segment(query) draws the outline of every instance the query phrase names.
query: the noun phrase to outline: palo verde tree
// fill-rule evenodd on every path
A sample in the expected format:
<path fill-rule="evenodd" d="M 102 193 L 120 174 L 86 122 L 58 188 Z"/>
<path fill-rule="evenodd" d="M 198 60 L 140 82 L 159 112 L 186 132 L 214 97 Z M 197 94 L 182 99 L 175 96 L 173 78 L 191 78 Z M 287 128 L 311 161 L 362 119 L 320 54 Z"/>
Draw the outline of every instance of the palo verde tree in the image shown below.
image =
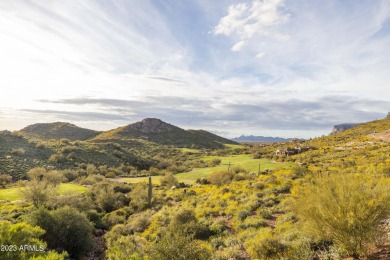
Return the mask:
<path fill-rule="evenodd" d="M 383 234 L 382 230 L 380 226 L 381 221 L 390 215 L 390 179 L 366 175 L 361 175 L 347 174 L 314 179 L 313 182 L 300 189 L 296 189 L 293 193 L 295 199 L 292 205 L 292 209 L 299 219 L 306 234 L 319 240 L 323 240 L 332 241 L 341 252 L 345 252 L 345 254 L 357 257 L 367 254 L 369 249 Z"/>

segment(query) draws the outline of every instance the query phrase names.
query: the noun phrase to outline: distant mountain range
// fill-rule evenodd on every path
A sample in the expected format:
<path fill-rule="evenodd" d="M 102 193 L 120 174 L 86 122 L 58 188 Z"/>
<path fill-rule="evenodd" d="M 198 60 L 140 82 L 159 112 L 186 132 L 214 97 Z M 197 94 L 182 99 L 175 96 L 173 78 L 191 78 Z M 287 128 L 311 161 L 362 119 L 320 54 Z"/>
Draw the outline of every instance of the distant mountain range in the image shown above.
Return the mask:
<path fill-rule="evenodd" d="M 288 138 L 272 137 L 258 136 L 248 135 L 250 136 L 240 135 L 242 136 L 231 139 L 232 140 L 236 142 L 286 142 L 290 141 L 296 138 Z M 301 139 L 299 140 L 303 140 L 305 139 Z"/>
<path fill-rule="evenodd" d="M 164 145 L 170 145 L 175 147 L 200 148 L 221 148 L 226 144 L 235 144 L 236 142 L 224 138 L 203 130 L 185 130 L 155 118 L 146 118 L 141 121 L 111 130 L 102 132 L 92 130 L 79 127 L 72 124 L 63 122 L 45 123 L 41 123 L 30 125 L 17 132 L 24 137 L 31 139 L 40 139 L 44 140 L 57 139 L 69 139 L 70 141 L 81 140 L 101 141 L 111 139 L 123 140 L 128 139 L 139 139 Z"/>

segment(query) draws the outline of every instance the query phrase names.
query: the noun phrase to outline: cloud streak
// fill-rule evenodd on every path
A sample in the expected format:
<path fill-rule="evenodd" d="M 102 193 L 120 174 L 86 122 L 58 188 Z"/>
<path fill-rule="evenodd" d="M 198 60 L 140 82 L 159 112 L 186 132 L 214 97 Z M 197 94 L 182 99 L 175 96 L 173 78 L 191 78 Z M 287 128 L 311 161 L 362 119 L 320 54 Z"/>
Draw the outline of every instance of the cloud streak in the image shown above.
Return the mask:
<path fill-rule="evenodd" d="M 191 100 L 178 97 L 149 97 L 142 101 L 134 102 L 130 100 L 116 100 L 83 98 L 51 101 L 55 103 L 64 103 L 77 106 L 78 110 L 83 110 L 83 106 L 90 104 L 99 104 L 105 113 L 89 113 L 49 111 L 49 113 L 56 113 L 67 117 L 71 116 L 75 119 L 82 117 L 93 117 L 104 120 L 108 119 L 117 120 L 124 125 L 148 117 L 157 117 L 186 128 L 205 128 L 212 131 L 218 129 L 228 121 L 233 127 L 229 133 L 240 133 L 244 132 L 243 128 L 289 131 L 297 130 L 306 131 L 326 131 L 336 124 L 347 122 L 355 123 L 368 121 L 373 118 L 382 118 L 386 115 L 377 111 L 388 104 L 386 100 L 357 99 L 351 96 L 339 95 L 333 95 L 324 97 L 311 101 L 304 100 L 297 98 L 265 100 L 249 104 L 240 102 L 228 103 L 203 100 Z M 33 113 L 48 113 L 45 111 L 24 110 Z M 340 110 L 345 119 L 340 119 Z M 361 108 L 370 108 L 371 110 L 365 110 Z"/>

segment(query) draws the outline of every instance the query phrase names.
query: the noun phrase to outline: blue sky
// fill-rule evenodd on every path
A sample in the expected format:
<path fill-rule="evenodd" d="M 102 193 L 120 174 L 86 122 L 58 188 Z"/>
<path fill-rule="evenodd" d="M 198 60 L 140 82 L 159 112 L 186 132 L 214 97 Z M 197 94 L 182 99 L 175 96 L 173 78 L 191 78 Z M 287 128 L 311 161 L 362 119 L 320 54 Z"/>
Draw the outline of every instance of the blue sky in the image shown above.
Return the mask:
<path fill-rule="evenodd" d="M 385 0 L 307 1 L 303 0 L 211 1 L 205 0 L 135 1 L 15 1 L 0 1 L 0 84 L 2 92 L 0 99 L 0 129 L 17 130 L 30 124 L 40 122 L 67 121 L 86 128 L 106 130 L 133 123 L 147 117 L 156 117 L 186 129 L 205 129 L 229 138 L 243 134 L 289 137 L 311 137 L 328 134 L 334 124 L 360 122 L 384 118 L 390 109 L 390 2 Z"/>

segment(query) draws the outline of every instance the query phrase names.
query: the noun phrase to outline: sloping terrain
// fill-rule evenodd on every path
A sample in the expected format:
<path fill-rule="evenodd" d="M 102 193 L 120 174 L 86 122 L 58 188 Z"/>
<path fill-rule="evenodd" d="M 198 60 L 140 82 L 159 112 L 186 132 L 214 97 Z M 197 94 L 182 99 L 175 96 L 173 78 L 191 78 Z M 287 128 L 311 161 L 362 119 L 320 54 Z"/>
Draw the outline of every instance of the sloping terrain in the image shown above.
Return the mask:
<path fill-rule="evenodd" d="M 369 137 L 381 140 L 386 142 L 390 142 L 390 129 L 384 131 L 383 132 L 375 133 L 368 135 Z"/>

